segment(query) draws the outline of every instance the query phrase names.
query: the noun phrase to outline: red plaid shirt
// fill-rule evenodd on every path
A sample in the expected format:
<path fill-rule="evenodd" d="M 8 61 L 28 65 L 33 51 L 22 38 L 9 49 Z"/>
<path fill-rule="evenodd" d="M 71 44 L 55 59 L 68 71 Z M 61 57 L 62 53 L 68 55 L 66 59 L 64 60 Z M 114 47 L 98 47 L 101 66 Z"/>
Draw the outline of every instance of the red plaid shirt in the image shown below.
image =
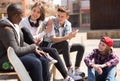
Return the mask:
<path fill-rule="evenodd" d="M 119 59 L 113 52 L 110 54 L 103 54 L 105 55 L 101 54 L 100 53 L 98 50 L 99 49 L 95 49 L 87 56 L 86 56 L 84 60 L 85 64 L 89 67 L 91 67 L 91 64 L 93 64 L 93 62 L 96 64 L 107 64 L 108 67 L 114 66 L 118 64 L 119 63 Z M 93 60 L 94 60 L 95 61 L 93 61 Z"/>

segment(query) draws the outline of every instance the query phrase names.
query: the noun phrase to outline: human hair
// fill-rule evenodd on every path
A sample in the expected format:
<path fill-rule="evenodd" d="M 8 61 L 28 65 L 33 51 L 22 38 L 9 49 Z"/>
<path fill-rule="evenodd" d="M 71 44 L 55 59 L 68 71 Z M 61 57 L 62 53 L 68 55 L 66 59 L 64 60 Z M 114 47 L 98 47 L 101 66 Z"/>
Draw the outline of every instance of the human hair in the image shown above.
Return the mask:
<path fill-rule="evenodd" d="M 37 21 L 42 20 L 42 22 L 45 18 L 45 9 L 42 3 L 43 2 L 37 2 L 32 6 L 32 10 L 34 7 L 39 7 L 40 11 L 40 16 L 37 20 Z"/>
<path fill-rule="evenodd" d="M 7 14 L 9 19 L 10 17 L 10 19 L 17 14 L 18 15 L 23 13 L 22 9 L 20 7 L 19 8 L 17 4 L 13 3 L 11 3 L 7 8 Z"/>
<path fill-rule="evenodd" d="M 59 12 L 63 12 L 67 14 L 65 15 L 69 15 L 70 10 L 64 6 L 59 6 L 57 10 Z"/>
<path fill-rule="evenodd" d="M 112 51 L 112 49 L 108 46 L 107 45 L 104 51 L 105 54 L 110 54 Z"/>

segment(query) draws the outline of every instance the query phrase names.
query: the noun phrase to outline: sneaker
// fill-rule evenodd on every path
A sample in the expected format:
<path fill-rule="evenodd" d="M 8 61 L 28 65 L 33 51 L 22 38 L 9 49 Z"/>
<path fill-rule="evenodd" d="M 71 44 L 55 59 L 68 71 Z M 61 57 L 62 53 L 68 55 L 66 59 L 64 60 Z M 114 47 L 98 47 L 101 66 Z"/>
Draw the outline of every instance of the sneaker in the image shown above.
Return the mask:
<path fill-rule="evenodd" d="M 68 76 L 67 76 L 64 81 L 74 81 L 72 77 Z"/>
<path fill-rule="evenodd" d="M 48 54 L 46 57 L 47 57 L 50 62 L 50 64 L 54 64 L 58 62 L 58 61 L 53 58 Z"/>
<path fill-rule="evenodd" d="M 69 77 L 70 76 L 75 80 L 81 80 L 83 78 L 79 75 L 75 75 L 75 71 L 74 71 L 73 67 L 70 67 L 69 71 L 68 72 Z"/>
<path fill-rule="evenodd" d="M 75 69 L 75 75 L 80 75 L 81 77 L 85 77 L 85 73 L 80 71 L 80 68 L 76 68 L 78 69 Z"/>
<path fill-rule="evenodd" d="M 74 68 L 71 66 L 68 71 L 69 76 L 70 75 L 74 75 L 75 73 Z"/>

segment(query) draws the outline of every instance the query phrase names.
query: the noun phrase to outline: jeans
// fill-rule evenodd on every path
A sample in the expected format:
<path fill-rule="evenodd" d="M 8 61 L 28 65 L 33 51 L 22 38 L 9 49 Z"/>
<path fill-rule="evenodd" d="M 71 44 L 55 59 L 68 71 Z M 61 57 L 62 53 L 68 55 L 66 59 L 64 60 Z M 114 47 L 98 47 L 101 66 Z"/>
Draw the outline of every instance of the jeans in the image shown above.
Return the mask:
<path fill-rule="evenodd" d="M 32 81 L 50 81 L 49 71 L 48 73 L 49 70 L 48 65 L 48 60 L 46 60 L 46 58 L 38 56 L 37 57 L 34 53 L 30 53 L 30 54 L 25 55 L 21 57 L 20 58 L 23 63 L 25 67 L 29 72 L 30 76 L 32 79 Z"/>
<path fill-rule="evenodd" d="M 69 67 L 72 65 L 70 59 L 69 52 L 72 52 L 77 51 L 77 53 L 75 65 L 77 67 L 79 67 L 84 53 L 84 46 L 83 46 L 79 44 L 73 44 L 69 49 L 69 45 L 67 41 L 63 41 L 52 45 L 53 48 L 56 48 L 59 53 L 59 54 L 63 54 L 63 57 L 65 61 L 66 66 Z"/>
<path fill-rule="evenodd" d="M 116 72 L 116 66 L 114 66 L 112 67 L 104 68 L 102 69 L 103 71 L 102 75 L 100 75 L 92 68 L 88 68 L 88 81 L 117 81 L 115 76 Z"/>

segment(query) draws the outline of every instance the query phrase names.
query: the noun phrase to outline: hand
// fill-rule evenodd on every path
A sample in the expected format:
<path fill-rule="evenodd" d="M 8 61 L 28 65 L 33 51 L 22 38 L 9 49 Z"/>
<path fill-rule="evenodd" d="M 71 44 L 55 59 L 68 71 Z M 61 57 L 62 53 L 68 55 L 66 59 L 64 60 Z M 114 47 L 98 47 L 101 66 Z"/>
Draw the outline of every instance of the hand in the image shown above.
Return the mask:
<path fill-rule="evenodd" d="M 74 30 L 72 32 L 68 34 L 68 39 L 70 39 L 76 37 L 77 32 L 78 31 Z"/>
<path fill-rule="evenodd" d="M 44 51 L 39 50 L 36 48 L 35 52 L 41 56 L 44 56 L 42 55 L 47 56 L 48 53 L 42 52 Z"/>
<path fill-rule="evenodd" d="M 51 32 L 52 30 L 52 28 L 53 20 L 51 19 L 50 18 L 47 24 L 46 30 L 45 31 L 47 34 Z"/>
<path fill-rule="evenodd" d="M 105 64 L 100 64 L 102 65 L 98 65 L 102 68 L 104 68 L 108 66 Z"/>
<path fill-rule="evenodd" d="M 38 45 L 43 41 L 43 38 L 39 38 L 39 39 L 34 40 L 35 44 Z"/>
<path fill-rule="evenodd" d="M 103 73 L 102 69 L 99 64 L 93 64 L 92 66 L 95 70 L 96 72 L 97 70 L 98 74 L 102 74 Z"/>
<path fill-rule="evenodd" d="M 77 29 L 75 29 L 71 32 L 78 33 L 79 30 Z"/>

